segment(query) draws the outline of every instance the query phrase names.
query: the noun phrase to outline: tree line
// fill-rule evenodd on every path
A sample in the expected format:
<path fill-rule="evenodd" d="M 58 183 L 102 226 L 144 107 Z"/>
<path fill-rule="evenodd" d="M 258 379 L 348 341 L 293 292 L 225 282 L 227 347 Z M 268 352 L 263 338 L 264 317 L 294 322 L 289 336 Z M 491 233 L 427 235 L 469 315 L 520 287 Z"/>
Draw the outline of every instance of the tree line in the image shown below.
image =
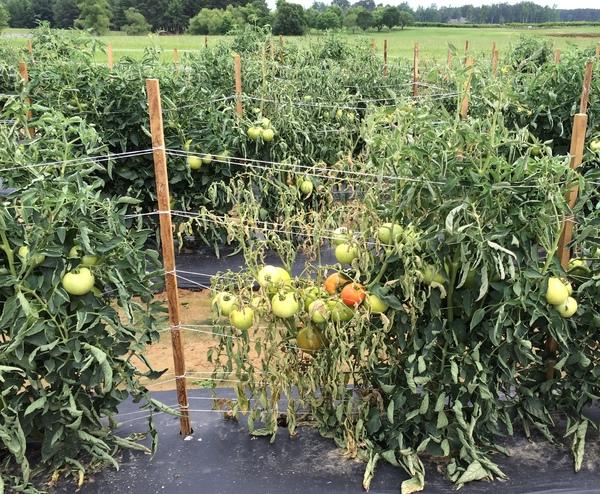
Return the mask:
<path fill-rule="evenodd" d="M 33 28 L 40 22 L 48 22 L 51 26 L 59 28 L 86 28 L 101 34 L 111 30 L 123 30 L 130 34 L 144 34 L 150 31 L 172 33 L 189 32 L 193 34 L 225 34 L 234 28 L 249 24 L 272 27 L 275 34 L 300 35 L 310 29 L 325 30 L 347 29 L 351 31 L 373 29 L 380 30 L 406 26 L 415 22 L 438 23 L 473 23 L 477 24 L 530 23 L 569 21 L 600 21 L 600 9 L 561 10 L 539 5 L 532 2 L 522 2 L 512 5 L 505 3 L 479 6 L 443 7 L 431 6 L 412 9 L 407 2 L 397 6 L 377 5 L 374 0 L 360 0 L 352 3 L 348 0 L 334 0 L 329 4 L 316 0 L 310 8 L 304 9 L 301 5 L 282 0 L 278 0 L 275 11 L 270 11 L 265 0 L 0 0 L 0 29 L 3 24 L 18 28 Z"/>

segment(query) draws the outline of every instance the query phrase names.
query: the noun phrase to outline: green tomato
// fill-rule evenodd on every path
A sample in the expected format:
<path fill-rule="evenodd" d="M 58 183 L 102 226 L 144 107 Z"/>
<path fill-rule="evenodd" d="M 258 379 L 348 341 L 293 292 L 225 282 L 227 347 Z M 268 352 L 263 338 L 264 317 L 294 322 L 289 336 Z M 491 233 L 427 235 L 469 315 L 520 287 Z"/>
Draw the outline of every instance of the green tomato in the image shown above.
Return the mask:
<path fill-rule="evenodd" d="M 426 285 L 430 285 L 435 282 L 436 283 L 442 285 L 446 282 L 446 279 L 439 269 L 431 265 L 427 265 L 421 273 L 423 282 Z"/>
<path fill-rule="evenodd" d="M 330 316 L 330 312 L 325 301 L 320 299 L 317 299 L 310 304 L 308 309 L 309 315 L 311 319 L 314 323 L 324 323 L 328 320 Z"/>
<path fill-rule="evenodd" d="M 313 191 L 314 186 L 312 181 L 308 180 L 309 179 L 304 179 L 300 184 L 300 190 L 304 196 L 310 196 Z"/>
<path fill-rule="evenodd" d="M 231 294 L 227 292 L 220 292 L 215 298 L 213 302 L 214 307 L 219 315 L 227 317 L 231 314 L 232 311 L 238 308 L 238 305 L 235 297 Z"/>
<path fill-rule="evenodd" d="M 236 309 L 232 310 L 229 316 L 230 321 L 231 325 L 238 329 L 243 330 L 247 330 L 252 326 L 254 319 L 254 313 L 253 309 L 249 307 L 246 307 L 240 310 Z"/>
<path fill-rule="evenodd" d="M 99 259 L 98 256 L 94 255 L 84 255 L 81 259 L 81 264 L 84 266 L 89 267 L 97 265 Z"/>
<path fill-rule="evenodd" d="M 22 262 L 25 263 L 25 262 L 30 263 L 34 267 L 41 265 L 46 259 L 45 255 L 39 253 L 35 253 L 31 254 L 29 250 L 29 247 L 24 245 L 19 248 L 17 253 Z"/>
<path fill-rule="evenodd" d="M 548 303 L 552 305 L 557 306 L 564 304 L 569 297 L 568 288 L 560 279 L 555 277 L 551 277 L 548 281 L 546 294 L 545 296 Z"/>
<path fill-rule="evenodd" d="M 573 316 L 576 312 L 578 307 L 578 302 L 572 297 L 568 297 L 563 303 L 555 307 L 555 308 L 563 318 L 569 318 Z"/>
<path fill-rule="evenodd" d="M 205 154 L 202 158 L 202 163 L 205 164 L 209 164 L 211 163 L 213 158 L 211 154 Z"/>
<path fill-rule="evenodd" d="M 248 128 L 247 134 L 248 138 L 254 141 L 258 139 L 261 134 L 261 129 L 258 127 L 253 127 L 255 126 Z"/>
<path fill-rule="evenodd" d="M 309 327 L 301 328 L 296 337 L 296 342 L 298 347 L 305 352 L 310 354 L 319 350 L 325 345 L 324 337 L 318 329 Z"/>
<path fill-rule="evenodd" d="M 192 170 L 198 170 L 201 168 L 202 164 L 202 160 L 199 156 L 191 155 L 187 157 L 187 166 Z"/>
<path fill-rule="evenodd" d="M 366 304 L 369 309 L 371 313 L 383 313 L 389 308 L 388 304 L 375 294 L 366 294 Z"/>
<path fill-rule="evenodd" d="M 345 227 L 339 227 L 334 230 L 332 238 L 332 242 L 336 247 L 343 243 L 348 242 L 351 236 L 351 232 Z"/>
<path fill-rule="evenodd" d="M 594 152 L 600 152 L 600 139 L 590 141 L 590 149 Z"/>
<path fill-rule="evenodd" d="M 287 319 L 293 317 L 298 311 L 300 306 L 298 301 L 294 292 L 279 292 L 272 298 L 271 305 L 271 310 L 274 315 L 283 319 Z"/>
<path fill-rule="evenodd" d="M 289 285 L 291 282 L 291 276 L 284 268 L 270 265 L 266 265 L 260 269 L 257 276 L 257 280 L 260 286 L 264 288 L 269 288 L 285 286 Z"/>
<path fill-rule="evenodd" d="M 263 141 L 268 142 L 274 141 L 273 140 L 275 134 L 273 129 L 269 128 L 270 129 L 262 129 L 261 134 Z"/>
<path fill-rule="evenodd" d="M 318 299 L 325 298 L 329 295 L 323 288 L 316 286 L 311 286 L 311 287 L 304 289 L 302 293 L 302 297 L 304 302 L 304 306 L 307 311 L 311 303 Z"/>
<path fill-rule="evenodd" d="M 338 245 L 335 249 L 335 256 L 338 262 L 342 264 L 351 264 L 359 255 L 357 247 L 351 244 L 347 243 L 343 243 Z"/>
<path fill-rule="evenodd" d="M 346 322 L 352 319 L 355 311 L 351 308 L 339 300 L 331 300 L 327 302 L 327 306 L 329 310 L 331 320 L 338 322 Z"/>
<path fill-rule="evenodd" d="M 62 278 L 62 287 L 70 294 L 80 296 L 84 295 L 90 292 L 94 286 L 95 280 L 94 276 L 90 270 L 85 267 L 81 267 L 67 273 Z"/>
<path fill-rule="evenodd" d="M 270 128 L 271 124 L 271 122 L 269 118 L 265 117 L 263 117 L 260 122 L 260 125 L 265 129 Z"/>
<path fill-rule="evenodd" d="M 401 238 L 403 231 L 402 225 L 397 224 L 385 223 L 378 229 L 377 236 L 380 242 L 388 245 L 392 243 L 396 242 Z"/>
<path fill-rule="evenodd" d="M 81 254 L 81 247 L 77 245 L 75 245 L 69 250 L 68 257 L 69 258 L 79 258 Z"/>

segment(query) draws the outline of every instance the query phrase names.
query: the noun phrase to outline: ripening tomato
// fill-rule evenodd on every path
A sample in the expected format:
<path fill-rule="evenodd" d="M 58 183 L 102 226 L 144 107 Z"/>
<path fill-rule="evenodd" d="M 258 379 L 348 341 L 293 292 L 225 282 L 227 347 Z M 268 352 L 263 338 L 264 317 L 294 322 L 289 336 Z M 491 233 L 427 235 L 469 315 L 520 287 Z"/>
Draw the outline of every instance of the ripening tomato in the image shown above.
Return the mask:
<path fill-rule="evenodd" d="M 347 277 L 342 274 L 338 273 L 333 273 L 327 277 L 324 283 L 324 287 L 327 292 L 332 295 L 336 293 L 339 289 L 351 281 Z"/>
<path fill-rule="evenodd" d="M 356 283 L 348 284 L 342 289 L 340 294 L 340 298 L 347 306 L 356 308 L 363 302 L 366 296 L 366 292 L 364 287 L 360 284 Z"/>
<path fill-rule="evenodd" d="M 324 340 L 323 336 L 319 330 L 315 328 L 310 327 L 306 327 L 301 329 L 298 333 L 296 337 L 297 346 L 304 351 L 308 353 L 312 353 L 321 349 L 324 345 Z"/>

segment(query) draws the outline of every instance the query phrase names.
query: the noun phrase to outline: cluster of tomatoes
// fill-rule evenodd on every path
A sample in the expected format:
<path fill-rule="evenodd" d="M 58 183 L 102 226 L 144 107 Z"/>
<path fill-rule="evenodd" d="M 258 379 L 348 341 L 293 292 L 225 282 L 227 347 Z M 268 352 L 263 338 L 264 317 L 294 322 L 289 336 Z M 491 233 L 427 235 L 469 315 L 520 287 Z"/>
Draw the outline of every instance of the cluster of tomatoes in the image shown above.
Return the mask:
<path fill-rule="evenodd" d="M 311 353 L 320 349 L 327 344 L 323 329 L 329 324 L 346 322 L 352 319 L 359 307 L 363 306 L 372 314 L 385 312 L 389 307 L 380 297 L 367 291 L 361 284 L 353 282 L 346 276 L 338 272 L 331 273 L 320 287 L 311 281 L 304 280 L 304 288 L 297 288 L 298 280 L 293 280 L 288 271 L 281 267 L 267 265 L 258 270 L 257 281 L 261 289 L 251 300 L 245 301 L 228 292 L 219 292 L 213 300 L 213 307 L 218 316 L 227 317 L 232 326 L 240 330 L 249 330 L 261 315 L 270 315 L 278 320 L 290 321 L 297 317 L 302 321 L 296 337 L 296 345 L 305 352 Z"/>
<path fill-rule="evenodd" d="M 94 275 L 90 269 L 98 263 L 98 256 L 87 254 L 81 256 L 81 248 L 78 246 L 73 246 L 70 250 L 68 256 L 69 259 L 79 258 L 79 263 L 78 267 L 65 273 L 62 277 L 61 283 L 66 292 L 72 295 L 80 296 L 85 295 L 94 288 L 95 280 Z M 39 253 L 31 252 L 27 245 L 22 245 L 17 251 L 17 255 L 22 263 L 35 267 L 42 265 L 46 259 L 46 255 Z"/>
<path fill-rule="evenodd" d="M 573 288 L 571 282 L 565 279 L 554 277 L 550 277 L 548 280 L 546 294 L 545 293 L 546 301 L 564 318 L 570 318 L 577 312 L 578 306 L 578 302 L 573 296 Z M 590 270 L 585 260 L 575 258 L 570 260 L 567 271 L 567 273 L 576 277 L 589 276 Z"/>
<path fill-rule="evenodd" d="M 257 124 L 252 126 L 248 128 L 247 132 L 247 136 L 250 140 L 255 141 L 261 140 L 264 142 L 269 142 L 273 141 L 275 134 L 275 130 L 272 128 L 270 119 L 263 117 Z"/>

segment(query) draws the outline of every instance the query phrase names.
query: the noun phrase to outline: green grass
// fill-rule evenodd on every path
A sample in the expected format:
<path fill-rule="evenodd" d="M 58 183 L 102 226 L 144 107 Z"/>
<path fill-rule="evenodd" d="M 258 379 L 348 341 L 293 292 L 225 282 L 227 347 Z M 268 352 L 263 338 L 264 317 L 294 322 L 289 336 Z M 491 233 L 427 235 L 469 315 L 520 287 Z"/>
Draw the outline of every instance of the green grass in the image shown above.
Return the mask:
<path fill-rule="evenodd" d="M 343 38 L 350 39 L 354 42 L 368 44 L 373 38 L 380 53 L 383 46 L 383 40 L 388 39 L 389 57 L 411 57 L 414 43 L 418 41 L 422 59 L 442 59 L 446 56 L 448 44 L 452 43 L 458 50 L 463 50 L 467 40 L 473 54 L 490 54 L 492 43 L 495 42 L 501 54 L 522 35 L 528 35 L 550 39 L 556 48 L 564 49 L 571 44 L 582 46 L 592 46 L 600 42 L 600 26 L 578 26 L 576 27 L 529 28 L 481 28 L 459 27 L 417 27 L 389 32 L 371 32 L 363 34 L 343 34 Z M 173 49 L 177 48 L 181 53 L 197 51 L 204 47 L 204 36 L 181 35 L 177 36 L 158 36 L 154 35 L 130 37 L 119 33 L 113 33 L 102 37 L 103 41 L 112 43 L 115 59 L 125 56 L 139 58 L 142 54 L 145 46 L 157 45 L 165 51 L 164 57 L 166 61 L 171 58 Z M 323 35 L 308 35 L 301 37 L 290 37 L 285 40 L 297 43 L 309 43 L 318 39 Z M 212 45 L 225 38 L 224 36 L 208 36 L 208 44 Z M 25 46 L 26 42 L 22 37 L 10 41 L 16 45 Z M 9 30 L 4 31 L 6 35 L 25 32 L 22 30 Z M 106 56 L 99 55 L 98 62 L 106 62 Z"/>

